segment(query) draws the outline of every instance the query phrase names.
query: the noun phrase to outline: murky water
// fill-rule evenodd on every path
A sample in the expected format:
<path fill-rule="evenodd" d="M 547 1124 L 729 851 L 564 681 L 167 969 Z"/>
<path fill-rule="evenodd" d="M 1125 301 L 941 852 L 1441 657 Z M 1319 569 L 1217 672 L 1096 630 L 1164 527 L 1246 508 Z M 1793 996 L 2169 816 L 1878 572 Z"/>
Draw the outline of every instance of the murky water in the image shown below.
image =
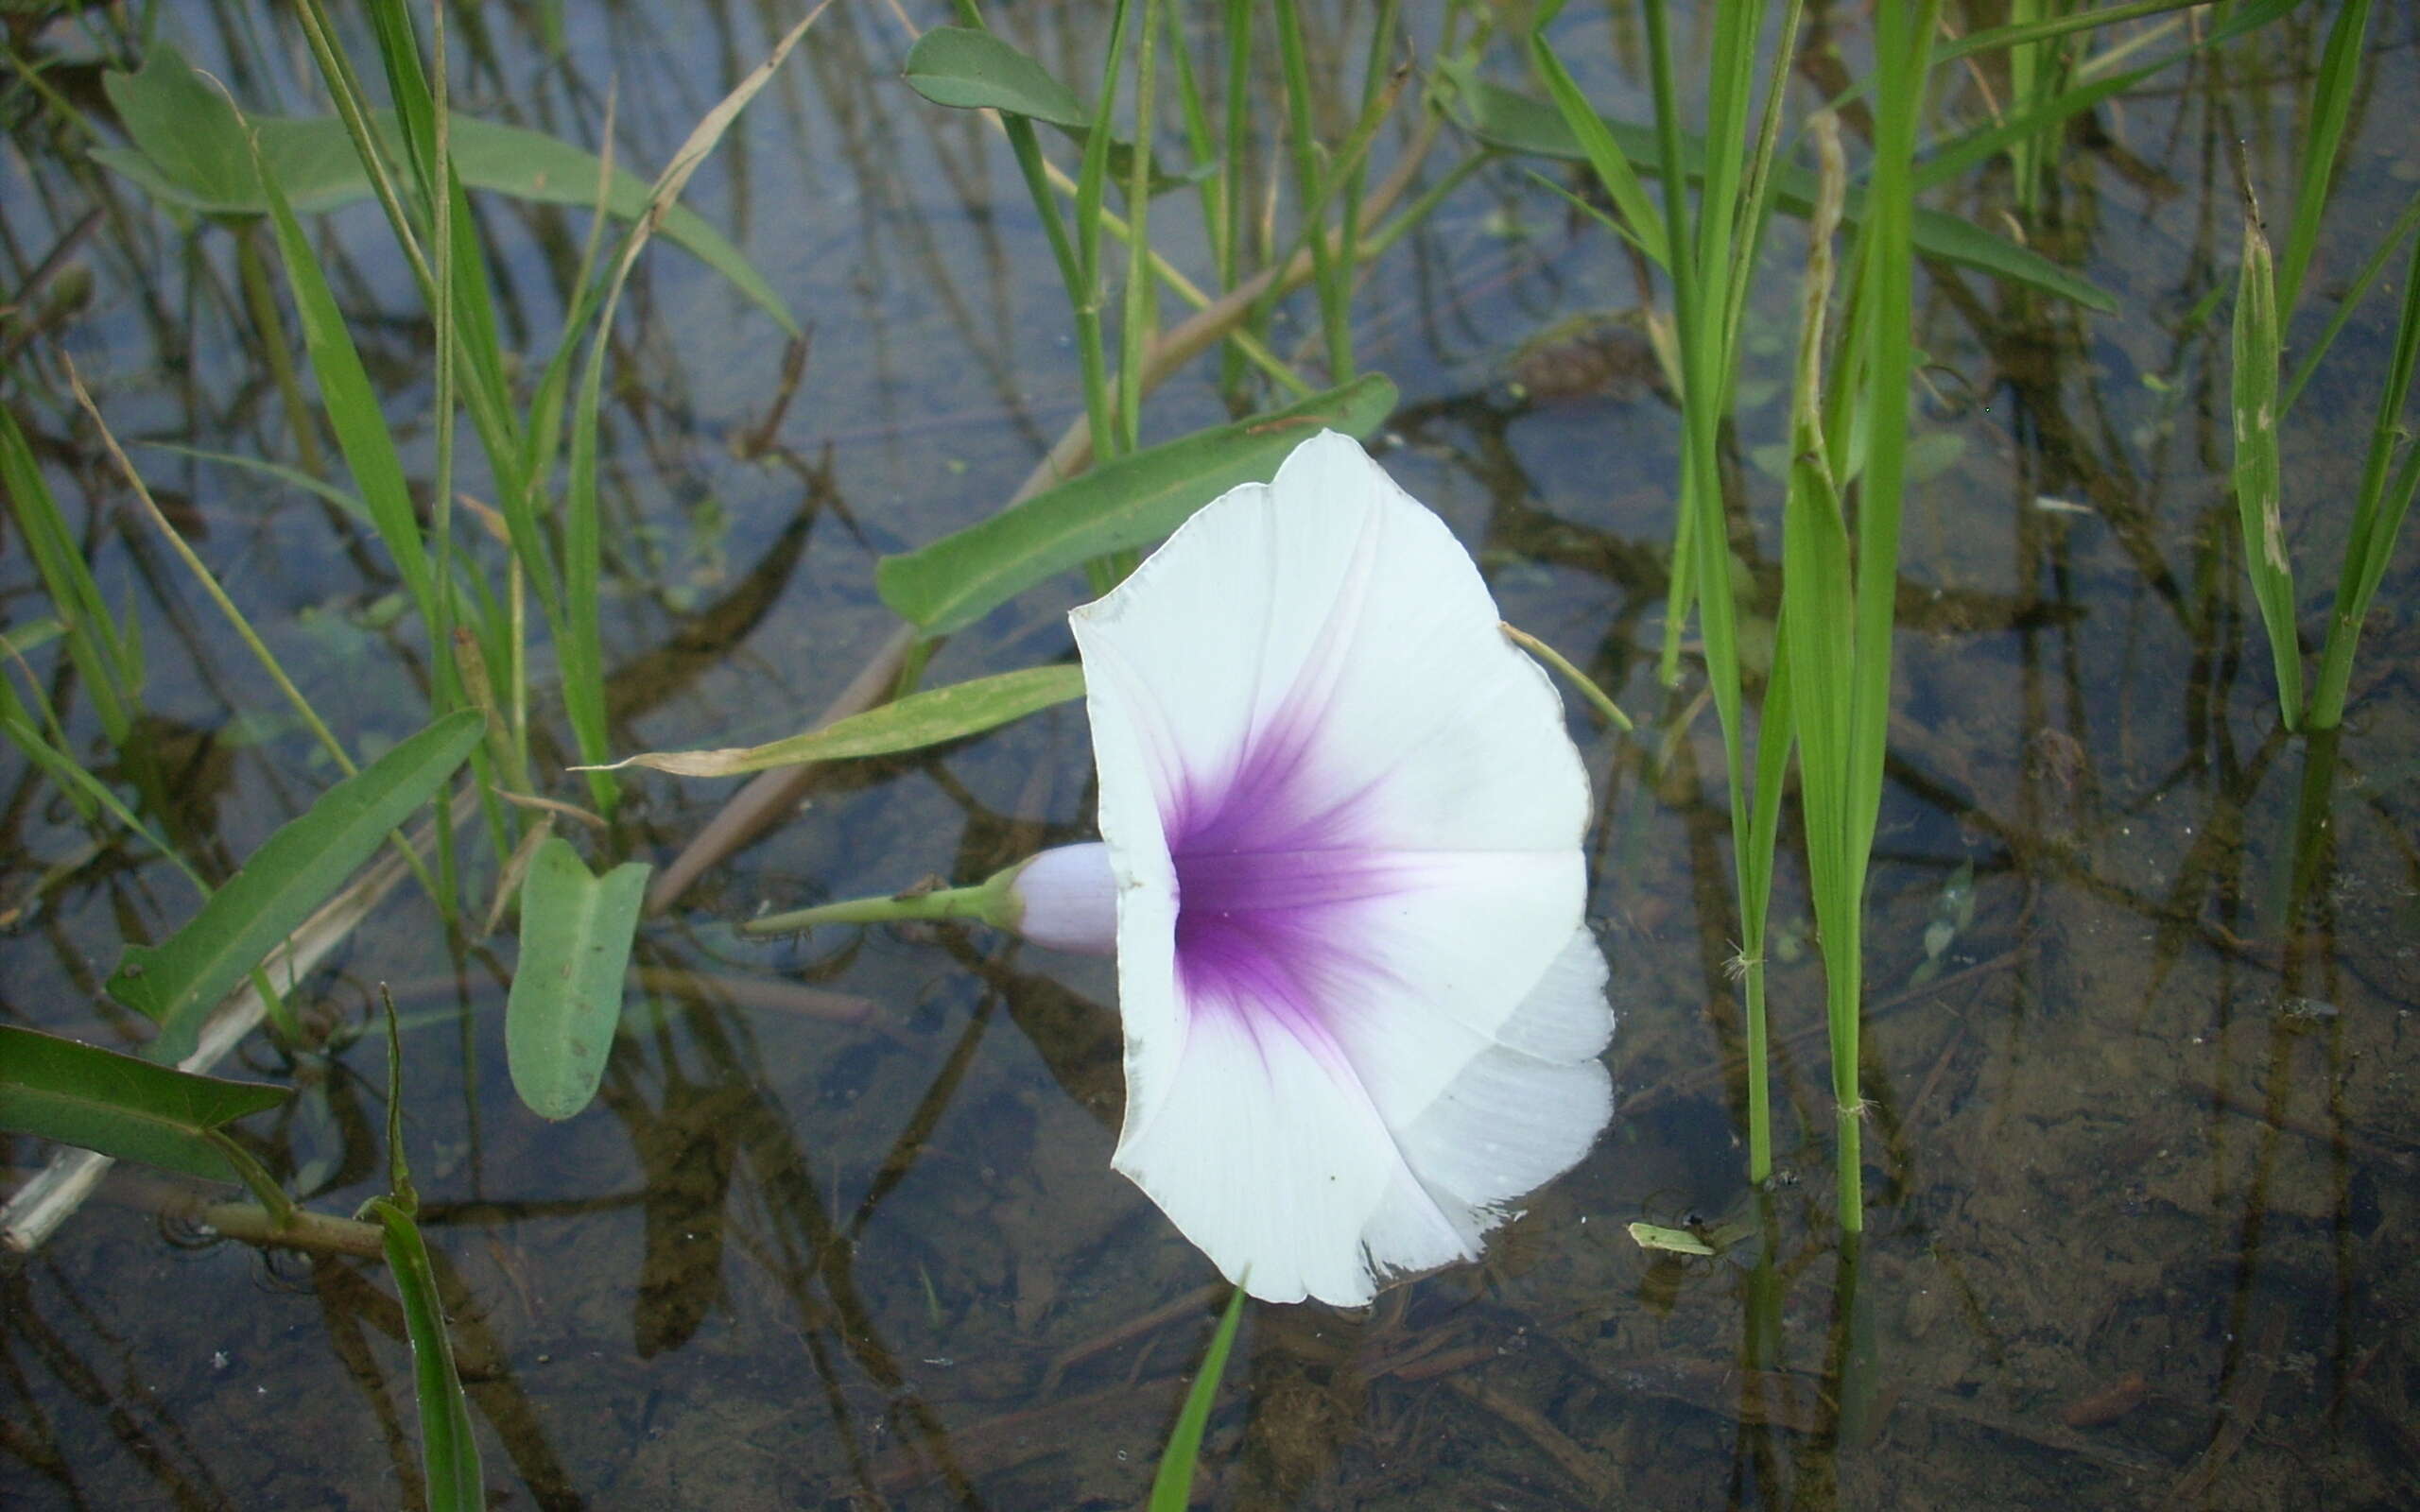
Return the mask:
<path fill-rule="evenodd" d="M 1587 664 L 1642 723 L 1634 739 L 1575 725 L 1599 787 L 1592 909 L 1616 964 L 1613 1131 L 1480 1263 L 1389 1292 L 1368 1314 L 1254 1308 L 1204 1453 L 1212 1504 L 1236 1506 L 2394 1506 L 2419 1501 L 2420 620 L 2408 545 L 2372 620 L 2342 740 L 2316 748 L 2278 733 L 2228 494 L 2224 307 L 2239 226 L 2229 143 L 2279 196 L 2298 145 L 2296 103 L 2325 18 L 2302 17 L 2216 60 L 2174 70 L 2077 131 L 2031 238 L 2110 290 L 2123 313 L 2077 311 L 1936 267 L 1919 293 L 1932 459 L 1909 504 L 1893 753 L 1871 897 L 1868 1235 L 1844 1247 L 1832 1221 L 1822 991 L 1794 859 L 1774 914 L 1779 1132 L 1791 1178 L 1758 1202 L 1744 1181 L 1721 751 L 1710 710 L 1654 682 L 1677 420 L 1622 313 L 1637 301 L 1627 264 L 1510 163 L 1483 168 L 1379 266 L 1356 305 L 1364 367 L 1391 374 L 1388 467 L 1479 553 L 1509 617 Z M 889 890 L 1089 833 L 1089 752 L 1080 712 L 1048 713 L 990 738 L 821 782 L 804 816 L 712 874 L 641 936 L 645 974 L 596 1107 L 545 1126 L 515 1101 L 502 1071 L 510 939 L 456 946 L 403 893 L 322 974 L 307 1011 L 353 1025 L 391 982 L 411 1027 L 406 1150 L 454 1287 L 454 1322 L 494 1492 L 512 1505 L 911 1508 L 1134 1505 L 1223 1295 L 1212 1271 L 1107 1161 L 1120 1105 L 1117 1029 L 1108 970 L 943 929 L 742 943 L 726 927 L 761 903 Z M 1011 163 L 987 129 L 896 82 L 902 23 L 882 7 L 842 6 L 823 21 L 689 199 L 731 231 L 813 329 L 793 396 L 779 334 L 720 282 L 669 249 L 651 253 L 609 421 L 616 744 L 736 746 L 788 733 L 845 683 L 892 627 L 871 590 L 880 554 L 978 518 L 1004 497 L 1079 408 L 1056 276 Z M 29 1507 L 405 1505 L 419 1494 L 402 1320 L 379 1269 L 211 1245 L 148 1212 L 130 1182 L 0 1282 L 0 1501 Z M 15 133 L 0 177 L 9 285 L 67 235 L 89 299 L 12 355 L 6 397 L 81 523 L 112 598 L 142 613 L 157 746 L 185 808 L 173 821 L 193 851 L 224 868 L 327 782 L 250 662 L 127 509 L 90 432 L 72 421 L 55 355 L 63 347 L 128 439 L 294 460 L 230 232 L 177 227 L 1 95 Z M 424 702 L 376 548 L 336 529 L 309 495 L 156 447 L 135 455 L 170 507 L 338 728 L 402 733 Z M 468 55 L 457 103 L 594 143 L 614 89 L 617 154 L 650 169 L 769 43 L 779 18 L 739 5 L 572 7 L 568 52 L 551 59 L 537 14 L 498 9 L 455 43 Z M 5 765 L 0 1014 L 91 1034 L 133 1032 L 98 996 L 127 931 L 171 928 L 189 905 L 158 864 L 116 850 L 36 888 L 82 834 L 22 762 Z M 2420 176 L 2420 15 L 2397 7 L 2374 22 L 2343 192 L 2294 334 L 2308 340 Z M 315 1208 L 345 1212 L 381 1188 L 386 1052 L 377 1035 L 290 1067 L 255 1040 L 241 1069 L 304 1088 L 262 1153 Z M 2305 568 L 2308 624 L 2333 577 L 2393 300 L 2373 297 L 2287 429 L 2290 546 Z M 1757 525 L 1737 533 L 1769 621 L 1778 493 L 1755 450 L 1777 438 L 1800 227 L 1783 223 L 1759 302 L 1738 438 L 1739 481 Z M 372 209 L 322 223 L 372 371 L 425 410 L 426 338 Z M 309 108 L 308 62 L 281 10 L 173 9 L 164 26 L 251 105 Z M 544 351 L 576 255 L 579 221 L 489 199 L 511 342 Z M 956 639 L 938 681 L 1060 656 L 1079 584 L 1033 593 Z M 632 785 L 628 854 L 662 862 L 716 812 L 731 784 L 648 779 Z M 1065 77 L 1093 77 L 1099 6 L 1004 7 L 998 19 Z M 1623 1225 L 1747 1222 L 1751 1237 L 1720 1260 L 1651 1260 Z M 1605 24 L 1576 19 L 1567 48 L 1605 104 L 1644 113 L 1643 89 L 1607 64 Z M 1174 435 L 1224 415 L 1207 367 L 1153 401 L 1150 428 Z M 2004 231 L 2005 182 L 1988 171 L 1934 202 Z M 22 552 L 0 559 L 12 621 L 43 612 Z M 20 33 L 20 49 L 93 56 L 66 23 Z M 1359 58 L 1334 7 L 1314 7 L 1323 57 Z M 1190 257 L 1182 198 L 1153 224 Z M 1967 118 L 1985 109 L 1978 80 L 1946 71 Z M 80 103 L 97 101 L 90 68 L 51 77 Z"/>

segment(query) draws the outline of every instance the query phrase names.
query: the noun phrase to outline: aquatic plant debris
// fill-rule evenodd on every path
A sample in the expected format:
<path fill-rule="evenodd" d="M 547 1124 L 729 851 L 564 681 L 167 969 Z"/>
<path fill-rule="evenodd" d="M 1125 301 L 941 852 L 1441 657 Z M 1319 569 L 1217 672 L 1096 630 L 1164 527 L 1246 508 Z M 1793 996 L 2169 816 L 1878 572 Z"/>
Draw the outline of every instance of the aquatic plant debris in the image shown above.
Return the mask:
<path fill-rule="evenodd" d="M 1086 673 L 1106 861 L 1113 874 L 1128 1105 L 1114 1162 L 1230 1278 L 1265 1300 L 1365 1304 L 1382 1278 L 1473 1258 L 1510 1203 L 1577 1162 L 1610 1118 L 1608 968 L 1582 918 L 1588 782 L 1547 677 L 1498 633 L 1498 612 L 1474 563 L 1447 528 L 1345 437 L 1323 431 L 1294 451 L 1270 484 L 1241 485 L 1204 507 L 1114 592 L 1070 615 Z"/>

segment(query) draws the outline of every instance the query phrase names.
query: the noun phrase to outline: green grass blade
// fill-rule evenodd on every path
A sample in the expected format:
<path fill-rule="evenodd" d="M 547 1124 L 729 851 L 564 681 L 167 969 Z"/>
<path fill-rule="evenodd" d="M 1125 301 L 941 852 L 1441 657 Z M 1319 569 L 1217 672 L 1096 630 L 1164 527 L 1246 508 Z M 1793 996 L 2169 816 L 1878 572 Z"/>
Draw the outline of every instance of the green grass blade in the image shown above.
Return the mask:
<path fill-rule="evenodd" d="M 264 162 L 256 163 L 283 267 L 325 410 L 361 499 L 423 617 L 424 634 L 434 634 L 441 622 L 436 604 L 434 576 L 399 455 L 376 395 L 315 254 L 272 172 Z"/>
<path fill-rule="evenodd" d="M 1529 33 L 1529 53 L 1532 68 L 1544 83 L 1563 124 L 1625 221 L 1634 245 L 1660 266 L 1667 264 L 1669 242 L 1662 215 L 1657 211 L 1631 160 L 1616 143 L 1606 120 L 1596 112 L 1547 40 L 1547 29 L 1562 9 L 1561 0 L 1542 11 Z"/>
<path fill-rule="evenodd" d="M 203 1017 L 363 861 L 401 821 L 431 797 L 469 754 L 483 733 L 482 716 L 468 710 L 448 715 L 401 743 L 367 768 L 330 788 L 310 808 L 272 834 L 184 927 L 158 946 L 130 945 L 107 987 L 112 998 L 157 1022 L 161 1033 L 147 1054 L 162 1061 L 177 1061 L 189 1050 Z"/>
<path fill-rule="evenodd" d="M 366 1214 L 382 1225 L 387 1260 L 403 1307 L 413 1361 L 414 1390 L 422 1434 L 422 1455 L 430 1512 L 482 1512 L 486 1504 L 482 1485 L 481 1462 L 466 1398 L 453 1358 L 437 1276 L 424 1241 L 412 1218 L 393 1202 L 378 1197 L 367 1205 Z"/>
<path fill-rule="evenodd" d="M 2420 477 L 2420 452 L 2401 421 L 2420 363 L 2420 241 L 2416 241 L 2406 272 L 2404 298 L 2386 380 L 2379 394 L 2371 443 L 2359 493 L 2308 722 L 2315 730 L 2331 730 L 2341 722 L 2349 679 L 2363 623 L 2387 569 Z M 2403 467 L 2391 478 L 2389 472 L 2398 448 L 2404 452 Z"/>
<path fill-rule="evenodd" d="M 15 1026 L 0 1025 L 0 1127 L 212 1180 L 236 1179 L 218 1147 L 207 1137 L 231 1122 L 284 1103 L 289 1092 L 284 1088 L 199 1075 L 91 1044 Z"/>
<path fill-rule="evenodd" d="M 1097 466 L 1080 475 L 913 553 L 885 558 L 877 567 L 876 583 L 885 603 L 928 636 L 943 635 L 971 624 L 1014 595 L 1095 558 L 1156 542 L 1216 496 L 1246 481 L 1267 481 L 1296 445 L 1322 427 L 1365 438 L 1381 424 L 1396 404 L 1396 390 L 1384 376 L 1373 374 L 1283 410 L 1166 443 Z"/>
<path fill-rule="evenodd" d="M 1155 322 L 1157 286 L 1150 269 L 1149 214 L 1151 192 L 1151 149 L 1153 146 L 1159 0 L 1141 0 L 1141 16 L 1136 23 L 1135 150 L 1132 152 L 1127 193 L 1129 223 L 1127 270 L 1121 313 L 1116 419 L 1121 428 L 1117 449 L 1121 455 L 1139 450 L 1144 356 Z"/>
<path fill-rule="evenodd" d="M 636 755 L 618 763 L 695 777 L 730 776 L 811 762 L 884 755 L 931 747 L 988 730 L 1044 709 L 1083 696 L 1082 671 L 1071 664 L 1019 670 L 915 693 L 872 710 L 803 733 L 756 747 Z"/>
<path fill-rule="evenodd" d="M 6 491 L 11 514 L 41 576 L 49 602 L 67 627 L 67 650 L 112 747 L 124 749 L 130 734 L 141 689 L 141 678 L 127 676 L 134 662 L 95 579 L 27 442 L 9 409 L 0 405 L 0 491 Z"/>
<path fill-rule="evenodd" d="M 2285 390 L 2281 404 L 2281 413 L 2291 411 L 2321 362 L 2384 270 L 2398 247 L 2420 226 L 2420 195 L 2413 196 L 2356 274 L 2346 285 L 2336 309 L 2319 336 L 2310 342 Z"/>
<path fill-rule="evenodd" d="M 1288 138 L 1294 161 L 1296 192 L 1302 221 L 1301 233 L 1307 237 L 1331 374 L 1348 380 L 1354 372 L 1350 325 L 1351 262 L 1317 228 L 1329 184 L 1317 147 L 1307 54 L 1296 0 L 1274 0 L 1286 99 Z"/>
<path fill-rule="evenodd" d="M 2360 74 L 2364 39 L 2371 9 L 2370 0 L 2346 0 L 2334 16 L 2313 84 L 2310 120 L 2296 175 L 2296 199 L 2283 259 L 2277 270 L 2276 303 L 2281 318 L 2290 317 L 2297 303 L 2305 274 L 2316 249 Z"/>
<path fill-rule="evenodd" d="M 1919 209 L 1911 221 L 1915 245 L 1921 254 L 2063 298 L 2107 314 L 2118 307 L 2110 294 L 2048 259 L 1951 214 Z M 1472 129 L 1485 142 L 1505 150 L 1577 162 L 1588 162 L 1588 154 L 1551 105 L 1482 81 L 1467 94 Z M 1616 146 L 1638 173 L 1660 172 L 1653 129 L 1608 120 L 1603 123 Z M 1772 204 L 1801 217 L 1810 211 L 1815 192 L 1814 180 L 1802 170 L 1782 166 L 1772 175 Z M 1703 143 L 1684 136 L 1681 156 L 1682 168 L 1693 180 L 1703 176 Z M 1847 215 L 1859 222 L 1865 211 L 1859 197 L 1852 195 Z"/>
<path fill-rule="evenodd" d="M 573 846 L 559 838 L 544 842 L 531 860 L 521 891 L 521 950 L 508 999 L 506 1031 L 510 1072 L 517 1092 L 528 1108 L 550 1121 L 570 1118 L 588 1106 L 599 1085 L 618 1024 L 630 954 L 649 868 L 642 863 L 623 863 L 600 878 L 592 875 Z"/>
<path fill-rule="evenodd" d="M 2277 404 L 2281 348 L 2280 313 L 2271 250 L 2256 205 L 2247 200 L 2232 343 L 2233 475 L 2245 562 L 2272 651 L 2283 720 L 2289 730 L 2298 727 L 2304 700 L 2292 575 L 2283 527 Z"/>
<path fill-rule="evenodd" d="M 1914 172 L 1913 184 L 1919 193 L 1961 179 L 1979 163 L 2014 146 L 2050 134 L 2062 123 L 2110 97 L 2126 93 L 2159 73 L 2199 53 L 2272 24 L 2302 0 L 2263 0 L 2244 7 L 2191 43 L 2147 63 L 2036 99 L 2021 100 L 2022 109 L 2012 109 L 2000 120 L 1932 149 Z"/>
<path fill-rule="evenodd" d="M 568 487 L 563 519 L 562 618 L 558 627 L 564 699 L 581 759 L 595 767 L 606 760 L 607 740 L 599 593 L 602 560 L 597 478 L 598 438 L 602 370 L 620 294 L 648 236 L 749 102 L 767 85 L 831 1 L 824 0 L 783 35 L 768 57 L 701 118 L 655 180 L 648 205 L 623 244 L 600 305 L 573 414 Z M 599 808 L 610 814 L 616 803 L 617 790 L 601 769 L 588 772 L 590 793 Z"/>
<path fill-rule="evenodd" d="M 1155 1474 L 1149 1503 L 1150 1512 L 1186 1512 L 1201 1443 L 1244 1310 L 1246 1294 L 1240 1285 L 1233 1293 L 1201 1366 L 1190 1386 Z"/>

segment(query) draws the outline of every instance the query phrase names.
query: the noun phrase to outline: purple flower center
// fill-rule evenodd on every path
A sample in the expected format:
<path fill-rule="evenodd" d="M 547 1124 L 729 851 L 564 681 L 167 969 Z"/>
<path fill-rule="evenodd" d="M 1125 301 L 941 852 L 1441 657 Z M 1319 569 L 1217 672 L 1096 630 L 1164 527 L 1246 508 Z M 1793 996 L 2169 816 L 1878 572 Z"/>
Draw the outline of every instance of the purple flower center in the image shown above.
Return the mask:
<path fill-rule="evenodd" d="M 1374 965 L 1360 949 L 1354 906 L 1395 889 L 1395 867 L 1360 838 L 1356 811 L 1365 788 L 1340 793 L 1315 779 L 1310 721 L 1282 714 L 1247 742 L 1227 775 L 1205 782 L 1189 779 L 1173 798 L 1166 830 L 1177 879 L 1176 967 L 1182 1000 L 1193 1014 L 1224 1014 L 1254 1034 L 1283 1028 L 1318 1053 L 1334 1051 L 1333 988 L 1341 978 L 1364 976 Z"/>

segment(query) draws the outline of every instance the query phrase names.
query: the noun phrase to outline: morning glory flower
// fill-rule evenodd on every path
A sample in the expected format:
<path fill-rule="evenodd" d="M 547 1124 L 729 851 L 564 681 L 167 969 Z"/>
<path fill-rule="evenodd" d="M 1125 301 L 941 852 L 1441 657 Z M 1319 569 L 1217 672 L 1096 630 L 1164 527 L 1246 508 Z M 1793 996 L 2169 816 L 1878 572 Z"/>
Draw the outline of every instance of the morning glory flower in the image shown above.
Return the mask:
<path fill-rule="evenodd" d="M 1611 1116 L 1610 1078 L 1598 1057 L 1612 1032 L 1603 957 L 1582 921 L 1588 782 L 1546 674 L 1507 642 L 1477 567 L 1438 518 L 1404 493 L 1352 438 L 1323 432 L 1297 448 L 1269 485 L 1243 485 L 1202 508 L 1115 590 L 1070 616 L 1083 663 L 1098 773 L 1100 845 L 1046 853 L 1006 878 L 1018 927 L 1046 941 L 1097 949 L 1114 936 L 1125 1042 L 1126 1114 L 1114 1160 L 1231 1280 L 1265 1300 L 1365 1304 L 1383 1278 L 1474 1258 L 1511 1203 L 1578 1161 Z"/>
<path fill-rule="evenodd" d="M 1245 484 L 1204 507 L 1112 593 L 1073 612 L 1098 769 L 1100 841 L 1045 851 L 973 886 L 832 902 L 743 925 L 751 933 L 910 919 L 976 919 L 1055 948 L 1116 955 L 1128 1098 L 1114 1162 L 1231 1279 L 1263 1300 L 1366 1304 L 1383 1279 L 1473 1258 L 1515 1200 L 1578 1161 L 1609 1119 L 1607 966 L 1582 918 L 1588 783 L 1546 674 L 1509 643 L 1477 567 L 1440 520 L 1403 492 L 1349 438 L 1323 432 L 1296 448 L 1269 485 Z"/>

